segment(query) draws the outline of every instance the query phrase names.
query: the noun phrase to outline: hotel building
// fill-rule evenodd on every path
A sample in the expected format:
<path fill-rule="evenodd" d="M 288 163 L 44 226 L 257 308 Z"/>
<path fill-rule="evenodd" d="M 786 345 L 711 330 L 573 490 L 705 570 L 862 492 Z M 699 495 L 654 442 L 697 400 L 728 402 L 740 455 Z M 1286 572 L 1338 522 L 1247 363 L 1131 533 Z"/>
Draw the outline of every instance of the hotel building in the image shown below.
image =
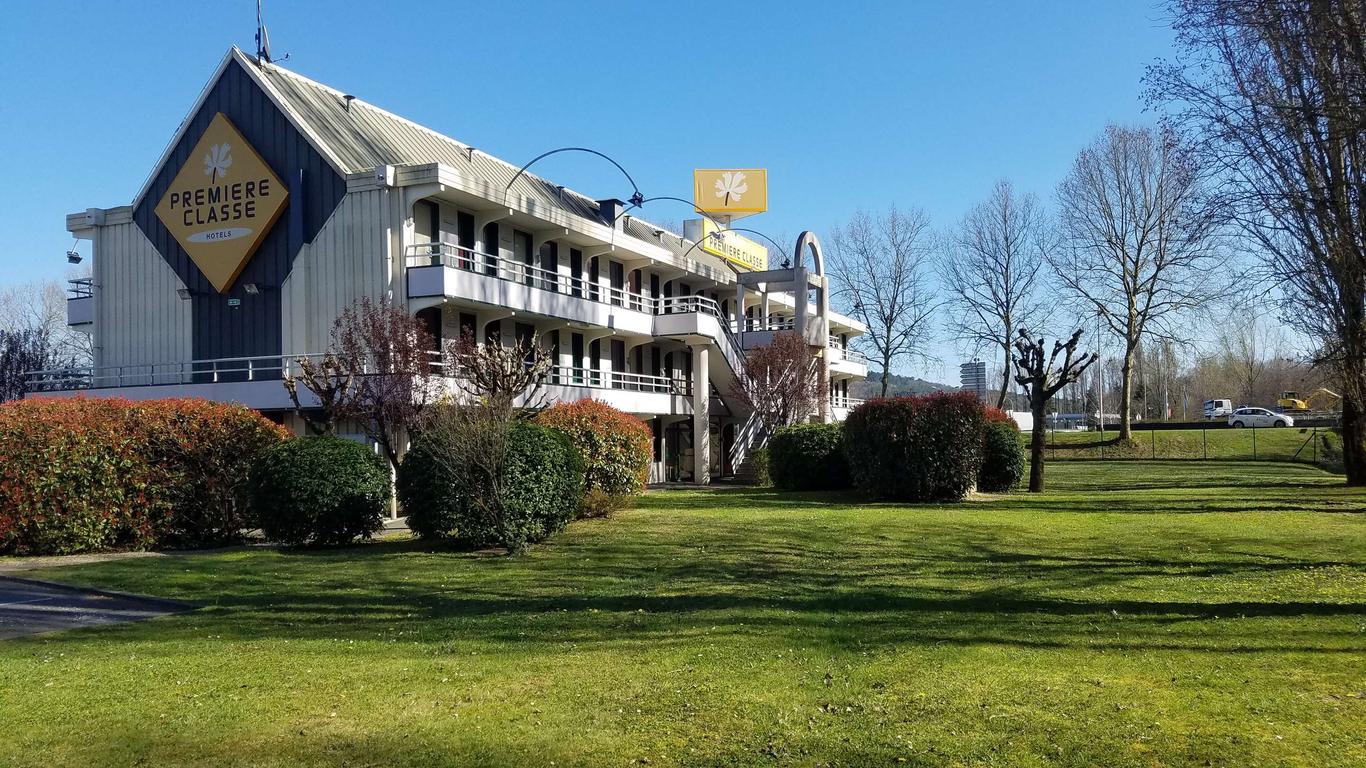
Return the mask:
<path fill-rule="evenodd" d="M 821 288 L 820 268 L 772 270 L 723 258 L 734 233 L 700 234 L 702 222 L 690 223 L 695 240 L 651 224 L 621 201 L 588 198 L 420 125 L 233 48 L 226 54 L 131 205 L 90 209 L 67 216 L 67 230 L 92 244 L 91 278 L 73 283 L 68 322 L 93 335 L 94 361 L 90 368 L 30 373 L 29 391 L 58 396 L 197 397 L 242 403 L 299 428 L 280 377 L 295 359 L 327 350 L 333 320 L 362 296 L 404 305 L 440 340 L 471 332 L 481 344 L 536 337 L 553 352 L 557 364 L 544 390 L 552 400 L 599 399 L 648 421 L 656 440 L 652 481 L 703 482 L 738 471 L 755 441 L 755 419 L 731 392 L 746 349 L 768 343 L 774 332 L 800 326 L 831 383 L 825 418 L 840 419 L 849 407 L 848 384 L 867 374 L 866 363 L 847 344 L 866 329 L 856 320 L 808 305 L 806 285 Z"/>

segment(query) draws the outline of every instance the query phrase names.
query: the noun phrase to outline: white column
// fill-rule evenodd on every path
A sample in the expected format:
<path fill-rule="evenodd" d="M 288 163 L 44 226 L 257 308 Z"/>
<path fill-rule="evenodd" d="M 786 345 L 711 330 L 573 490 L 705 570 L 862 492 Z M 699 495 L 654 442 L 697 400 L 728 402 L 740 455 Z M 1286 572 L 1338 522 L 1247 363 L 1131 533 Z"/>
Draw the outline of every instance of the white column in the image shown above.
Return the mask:
<path fill-rule="evenodd" d="M 694 465 L 693 470 L 694 484 L 707 485 L 710 481 L 710 453 L 709 412 L 710 390 L 708 363 L 708 348 L 704 346 L 697 346 L 692 348 L 693 358 L 693 455 Z"/>

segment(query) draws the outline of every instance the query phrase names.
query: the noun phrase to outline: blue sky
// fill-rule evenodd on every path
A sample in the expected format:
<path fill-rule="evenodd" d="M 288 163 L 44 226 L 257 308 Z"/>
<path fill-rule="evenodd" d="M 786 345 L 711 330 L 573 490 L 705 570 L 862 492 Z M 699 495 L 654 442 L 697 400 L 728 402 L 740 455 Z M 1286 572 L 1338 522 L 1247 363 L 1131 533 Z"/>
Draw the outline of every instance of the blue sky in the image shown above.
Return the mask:
<path fill-rule="evenodd" d="M 267 0 L 266 13 L 275 55 L 291 54 L 286 66 L 518 164 L 552 147 L 581 144 L 611 154 L 631 172 L 646 195 L 689 196 L 692 167 L 767 167 L 770 180 L 770 211 L 746 224 L 778 237 L 811 228 L 821 235 L 859 208 L 922 207 L 940 229 L 950 226 L 1002 176 L 1047 199 L 1076 154 L 1108 122 L 1151 122 L 1140 97 L 1143 67 L 1171 50 L 1171 34 L 1152 2 L 565 3 L 299 2 Z M 0 35 L 0 146 L 7 147 L 6 182 L 0 186 L 0 285 L 65 276 L 65 213 L 129 203 L 229 44 L 253 49 L 255 2 L 11 2 Z M 628 196 L 630 187 L 604 162 L 562 154 L 536 165 L 537 173 L 595 197 Z M 687 206 L 655 202 L 645 217 L 674 223 L 688 216 Z M 918 372 L 956 378 L 956 358 Z"/>

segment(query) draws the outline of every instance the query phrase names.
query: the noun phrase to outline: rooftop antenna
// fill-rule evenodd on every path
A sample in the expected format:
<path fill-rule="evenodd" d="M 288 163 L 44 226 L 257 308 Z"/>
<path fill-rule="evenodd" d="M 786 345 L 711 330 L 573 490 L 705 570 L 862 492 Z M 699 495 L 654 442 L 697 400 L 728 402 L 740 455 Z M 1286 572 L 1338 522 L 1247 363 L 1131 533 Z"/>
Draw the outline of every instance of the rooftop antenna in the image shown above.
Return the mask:
<path fill-rule="evenodd" d="M 274 60 L 271 53 L 268 32 L 264 24 L 261 0 L 257 0 L 257 28 L 255 39 L 257 46 L 256 57 L 259 63 L 272 63 Z M 284 61 L 289 59 L 289 54 L 285 54 L 280 60 Z"/>
<path fill-rule="evenodd" d="M 257 0 L 257 61 L 263 61 L 268 65 L 270 62 L 270 34 L 265 32 L 265 20 L 261 14 L 261 0 Z"/>

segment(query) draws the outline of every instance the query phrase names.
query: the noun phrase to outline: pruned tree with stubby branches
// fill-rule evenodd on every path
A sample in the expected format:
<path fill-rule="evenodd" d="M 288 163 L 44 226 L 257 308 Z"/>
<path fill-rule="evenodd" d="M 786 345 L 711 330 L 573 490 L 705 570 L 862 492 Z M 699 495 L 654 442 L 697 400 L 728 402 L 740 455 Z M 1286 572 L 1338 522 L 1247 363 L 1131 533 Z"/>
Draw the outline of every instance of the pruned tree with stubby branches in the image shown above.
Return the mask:
<path fill-rule="evenodd" d="M 555 364 L 555 358 L 534 336 L 505 345 L 496 340 L 479 345 L 472 334 L 467 332 L 453 346 L 450 357 L 456 384 L 471 400 L 470 405 L 478 405 L 508 417 L 517 409 L 529 415 L 542 409 L 546 403 L 540 391 Z"/>
<path fill-rule="evenodd" d="M 420 425 L 424 411 L 442 392 L 443 363 L 435 340 L 420 321 L 393 303 L 363 298 L 343 310 L 333 323 L 328 352 L 320 358 L 300 358 L 294 362 L 301 374 L 286 373 L 284 382 L 297 412 L 316 433 L 331 433 L 340 420 L 353 419 L 380 449 L 392 468 L 397 466 L 409 434 Z M 319 407 L 304 406 L 299 391 L 300 382 L 319 399 Z"/>
<path fill-rule="evenodd" d="M 733 380 L 732 391 L 737 399 L 754 410 L 765 433 L 770 435 L 779 428 L 803 422 L 819 409 L 820 399 L 825 396 L 825 389 L 812 351 L 800 334 L 792 331 L 776 332 L 768 345 L 752 349 L 747 352 L 742 372 Z"/>
<path fill-rule="evenodd" d="M 319 356 L 298 358 L 292 362 L 299 372 L 295 374 L 293 368 L 287 368 L 283 375 L 283 382 L 293 405 L 295 414 L 302 419 L 310 432 L 316 435 L 335 435 L 337 420 L 342 416 L 344 402 L 349 395 L 355 379 L 354 367 L 345 361 L 335 352 L 328 352 Z M 318 400 L 317 407 L 304 407 L 299 389 L 301 385 Z"/>
<path fill-rule="evenodd" d="M 1343 456 L 1348 485 L 1366 485 L 1366 203 L 1366 7 L 1361 0 L 1169 0 L 1166 4 L 1176 32 L 1177 56 L 1151 67 L 1146 79 L 1152 100 L 1170 109 L 1172 124 L 1193 139 L 1196 156 L 1217 175 L 1214 198 L 1221 211 L 1245 237 L 1279 290 L 1285 319 L 1317 344 L 1313 361 L 1330 372 L 1341 387 Z"/>
<path fill-rule="evenodd" d="M 1096 352 L 1077 355 L 1077 348 L 1084 331 L 1077 329 L 1067 342 L 1055 341 L 1049 353 L 1044 338 L 1031 339 L 1027 328 L 1021 328 L 1015 343 L 1015 381 L 1024 388 L 1029 401 L 1033 420 L 1030 445 L 1030 469 L 1029 492 L 1040 492 L 1044 491 L 1044 453 L 1046 445 L 1045 413 L 1048 402 L 1063 388 L 1080 379 L 1085 370 L 1099 358 Z M 1064 353 L 1062 366 L 1055 368 L 1059 353 Z"/>

